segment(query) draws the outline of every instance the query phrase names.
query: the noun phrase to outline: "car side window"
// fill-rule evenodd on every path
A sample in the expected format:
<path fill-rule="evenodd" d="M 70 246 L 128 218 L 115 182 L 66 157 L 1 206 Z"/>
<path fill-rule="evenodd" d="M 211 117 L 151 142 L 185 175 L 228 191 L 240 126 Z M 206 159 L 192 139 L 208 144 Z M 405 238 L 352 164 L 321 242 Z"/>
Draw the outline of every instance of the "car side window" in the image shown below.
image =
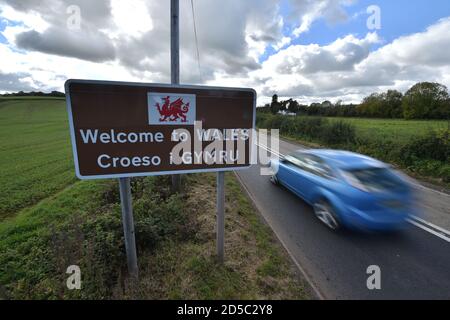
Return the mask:
<path fill-rule="evenodd" d="M 332 178 L 333 176 L 331 169 L 321 158 L 315 156 L 311 156 L 311 165 L 312 169 L 316 175 L 326 178 Z"/>
<path fill-rule="evenodd" d="M 284 162 L 291 166 L 303 169 L 302 160 L 297 156 L 288 155 L 284 158 Z"/>
<path fill-rule="evenodd" d="M 291 164 L 292 165 L 302 170 L 307 171 L 311 171 L 311 167 L 309 157 L 308 155 L 300 153 L 296 153 L 291 155 L 286 156 L 285 160 Z"/>
<path fill-rule="evenodd" d="M 297 153 L 294 155 L 288 155 L 285 160 L 295 166 L 302 170 L 313 174 L 319 176 L 326 178 L 332 178 L 333 176 L 332 172 L 328 165 L 320 158 L 313 155 L 307 154 Z"/>
<path fill-rule="evenodd" d="M 316 175 L 320 175 L 319 172 L 320 172 L 319 167 L 319 163 L 316 157 L 309 155 L 304 157 L 304 164 L 305 170 L 311 173 Z"/>

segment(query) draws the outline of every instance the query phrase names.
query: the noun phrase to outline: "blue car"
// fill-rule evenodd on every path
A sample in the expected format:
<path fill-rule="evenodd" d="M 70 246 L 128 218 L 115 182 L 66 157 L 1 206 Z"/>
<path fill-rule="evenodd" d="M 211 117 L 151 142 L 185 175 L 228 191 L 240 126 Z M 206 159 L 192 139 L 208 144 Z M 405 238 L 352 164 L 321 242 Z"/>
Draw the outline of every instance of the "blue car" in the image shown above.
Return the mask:
<path fill-rule="evenodd" d="M 352 152 L 335 150 L 317 149 L 295 151 L 281 159 L 271 161 L 271 167 L 274 173 L 271 179 L 273 183 L 282 185 L 311 205 L 317 218 L 329 228 L 335 231 L 343 226 L 351 229 L 384 231 L 400 229 L 414 212 L 415 193 L 414 188 L 407 178 L 393 170 L 389 165 L 372 158 Z"/>

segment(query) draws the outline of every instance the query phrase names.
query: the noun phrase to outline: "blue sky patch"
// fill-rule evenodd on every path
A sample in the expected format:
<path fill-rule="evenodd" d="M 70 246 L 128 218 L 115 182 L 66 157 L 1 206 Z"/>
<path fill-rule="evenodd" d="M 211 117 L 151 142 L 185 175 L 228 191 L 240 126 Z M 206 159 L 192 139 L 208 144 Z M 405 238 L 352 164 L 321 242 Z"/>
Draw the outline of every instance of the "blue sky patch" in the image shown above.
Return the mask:
<path fill-rule="evenodd" d="M 349 19 L 346 22 L 331 24 L 322 17 L 312 23 L 309 31 L 303 33 L 297 38 L 293 38 L 292 44 L 308 45 L 309 44 L 317 44 L 321 46 L 327 45 L 333 42 L 338 38 L 342 38 L 350 34 L 360 38 L 364 38 L 368 32 L 377 32 L 383 43 L 373 46 L 372 51 L 390 42 L 399 37 L 419 32 L 423 32 L 428 27 L 443 18 L 450 16 L 450 5 L 449 0 L 433 0 L 432 2 L 425 0 L 416 0 L 412 6 L 410 0 L 382 0 L 378 1 L 368 0 L 360 0 L 353 5 L 344 7 Z M 290 5 L 288 0 L 283 0 L 280 4 L 280 11 L 285 20 L 285 25 L 283 31 L 285 36 L 292 36 L 292 31 L 299 25 L 294 25 L 290 23 L 292 21 Z M 381 29 L 377 30 L 369 30 L 367 27 L 367 21 L 370 15 L 367 12 L 367 8 L 372 5 L 376 5 L 380 7 L 381 11 Z M 260 58 L 261 63 L 277 51 L 270 46 Z"/>

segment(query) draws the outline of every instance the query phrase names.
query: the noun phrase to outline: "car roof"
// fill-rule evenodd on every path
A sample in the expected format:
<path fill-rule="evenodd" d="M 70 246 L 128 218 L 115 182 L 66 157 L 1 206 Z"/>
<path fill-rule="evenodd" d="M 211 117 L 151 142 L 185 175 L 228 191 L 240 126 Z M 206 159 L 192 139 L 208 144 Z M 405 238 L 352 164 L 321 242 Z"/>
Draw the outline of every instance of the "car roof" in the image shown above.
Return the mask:
<path fill-rule="evenodd" d="M 388 167 L 388 165 L 380 161 L 370 157 L 360 154 L 348 151 L 341 150 L 325 149 L 301 149 L 296 152 L 314 155 L 319 157 L 329 164 L 335 167 L 342 169 L 351 169 L 376 168 L 383 168 Z"/>

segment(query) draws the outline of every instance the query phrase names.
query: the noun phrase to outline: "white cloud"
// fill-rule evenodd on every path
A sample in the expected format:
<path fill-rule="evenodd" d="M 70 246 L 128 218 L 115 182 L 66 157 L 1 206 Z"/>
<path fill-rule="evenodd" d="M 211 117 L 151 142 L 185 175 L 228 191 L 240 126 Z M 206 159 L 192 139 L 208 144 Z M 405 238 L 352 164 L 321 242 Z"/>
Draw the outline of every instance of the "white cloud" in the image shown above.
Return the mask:
<path fill-rule="evenodd" d="M 293 32 L 293 36 L 297 37 L 308 31 L 316 20 L 323 18 L 331 25 L 347 21 L 349 18 L 344 8 L 356 2 L 355 0 L 324 0 L 320 1 L 312 0 L 305 0 L 301 1 L 295 0 L 291 0 L 290 3 L 292 10 L 291 14 L 295 19 L 299 19 L 300 22 Z"/>
<path fill-rule="evenodd" d="M 84 60 L 97 62 L 101 62 L 115 59 L 115 48 L 109 38 L 105 35 L 101 33 L 81 32 L 72 31 L 65 29 L 51 27 L 40 33 L 33 30 L 27 31 L 16 35 L 15 43 L 22 49 L 69 57 L 75 57 Z"/>
<path fill-rule="evenodd" d="M 296 36 L 308 31 L 315 20 L 324 19 L 331 24 L 346 21 L 345 6 L 352 4 L 353 0 L 291 0 L 292 15 L 281 16 L 278 0 L 227 0 L 194 0 L 202 73 L 200 78 L 197 62 L 190 1 L 180 1 L 181 83 L 201 83 L 220 86 L 243 86 L 257 89 L 260 103 L 270 100 L 272 94 L 277 93 L 283 97 L 296 97 L 304 101 L 338 100 L 357 102 L 365 95 L 391 87 L 404 91 L 417 81 L 437 81 L 450 86 L 450 36 L 450 18 L 439 21 L 422 32 L 402 37 L 373 51 L 373 45 L 381 46 L 381 40 L 375 32 L 364 36 L 348 35 L 325 45 L 314 44 L 302 45 L 291 44 Z M 16 22 L 8 25 L 2 33 L 9 43 L 0 43 L 0 91 L 11 90 L 16 85 L 17 90 L 33 88 L 44 90 L 61 89 L 66 78 L 104 79 L 128 81 L 168 82 L 170 71 L 169 35 L 170 29 L 169 1 L 152 1 L 134 0 L 127 2 L 116 0 L 107 1 L 75 0 L 66 1 L 58 0 L 23 1 L 3 0 L 7 4 L 0 5 L 0 17 Z M 80 5 L 82 20 L 81 29 L 77 31 L 66 29 L 66 9 L 69 4 Z M 260 64 L 260 58 L 270 47 L 277 51 Z M 289 35 L 283 34 L 286 24 L 293 24 L 295 32 Z"/>
<path fill-rule="evenodd" d="M 284 36 L 275 44 L 271 46 L 277 51 L 285 47 L 291 43 L 292 39 L 291 37 L 286 37 Z"/>
<path fill-rule="evenodd" d="M 16 90 L 26 90 L 31 87 L 37 90 L 47 91 L 58 90 L 63 90 L 64 81 L 68 78 L 78 78 L 110 80 L 137 81 L 151 81 L 151 79 L 145 77 L 141 78 L 133 75 L 125 68 L 116 62 L 98 63 L 83 61 L 78 59 L 51 55 L 38 52 L 19 52 L 4 44 L 0 44 L 0 73 L 7 74 L 18 74 L 23 79 L 31 76 L 32 81 L 28 80 L 26 88 L 21 82 L 16 83 Z M 10 88 L 0 87 L 0 91 L 12 91 L 11 85 Z"/>
<path fill-rule="evenodd" d="M 42 16 L 35 12 L 23 12 L 15 10 L 13 7 L 4 4 L 0 4 L 0 17 L 1 17 L 10 21 L 16 21 L 21 22 L 22 26 L 29 30 L 32 28 L 37 31 L 41 32 L 48 28 L 49 24 L 42 17 Z"/>
<path fill-rule="evenodd" d="M 450 17 L 439 21 L 422 32 L 399 38 L 375 51 L 371 51 L 371 45 L 380 44 L 380 40 L 376 33 L 369 33 L 363 38 L 358 38 L 353 35 L 338 39 L 326 46 L 320 46 L 316 44 L 304 45 L 292 45 L 278 52 L 267 59 L 262 65 L 261 69 L 250 73 L 254 83 L 261 94 L 267 97 L 275 93 L 282 97 L 297 97 L 303 101 L 337 100 L 341 99 L 348 102 L 359 102 L 365 96 L 373 92 L 394 88 L 404 92 L 415 83 L 421 81 L 436 81 L 450 87 L 450 55 L 446 54 L 450 51 L 450 38 L 448 34 L 450 27 Z"/>
<path fill-rule="evenodd" d="M 117 28 L 116 30 L 111 32 L 110 35 L 116 38 L 129 35 L 138 36 L 153 29 L 153 23 L 144 0 L 122 1 L 124 0 L 112 0 L 111 5 L 111 12 L 113 21 Z"/>
<path fill-rule="evenodd" d="M 399 65 L 406 66 L 410 65 L 443 66 L 448 65 L 450 60 L 450 17 L 439 20 L 436 24 L 429 27 L 423 32 L 407 36 L 401 37 L 377 51 L 371 58 L 371 63 L 379 62 L 394 62 Z"/>

